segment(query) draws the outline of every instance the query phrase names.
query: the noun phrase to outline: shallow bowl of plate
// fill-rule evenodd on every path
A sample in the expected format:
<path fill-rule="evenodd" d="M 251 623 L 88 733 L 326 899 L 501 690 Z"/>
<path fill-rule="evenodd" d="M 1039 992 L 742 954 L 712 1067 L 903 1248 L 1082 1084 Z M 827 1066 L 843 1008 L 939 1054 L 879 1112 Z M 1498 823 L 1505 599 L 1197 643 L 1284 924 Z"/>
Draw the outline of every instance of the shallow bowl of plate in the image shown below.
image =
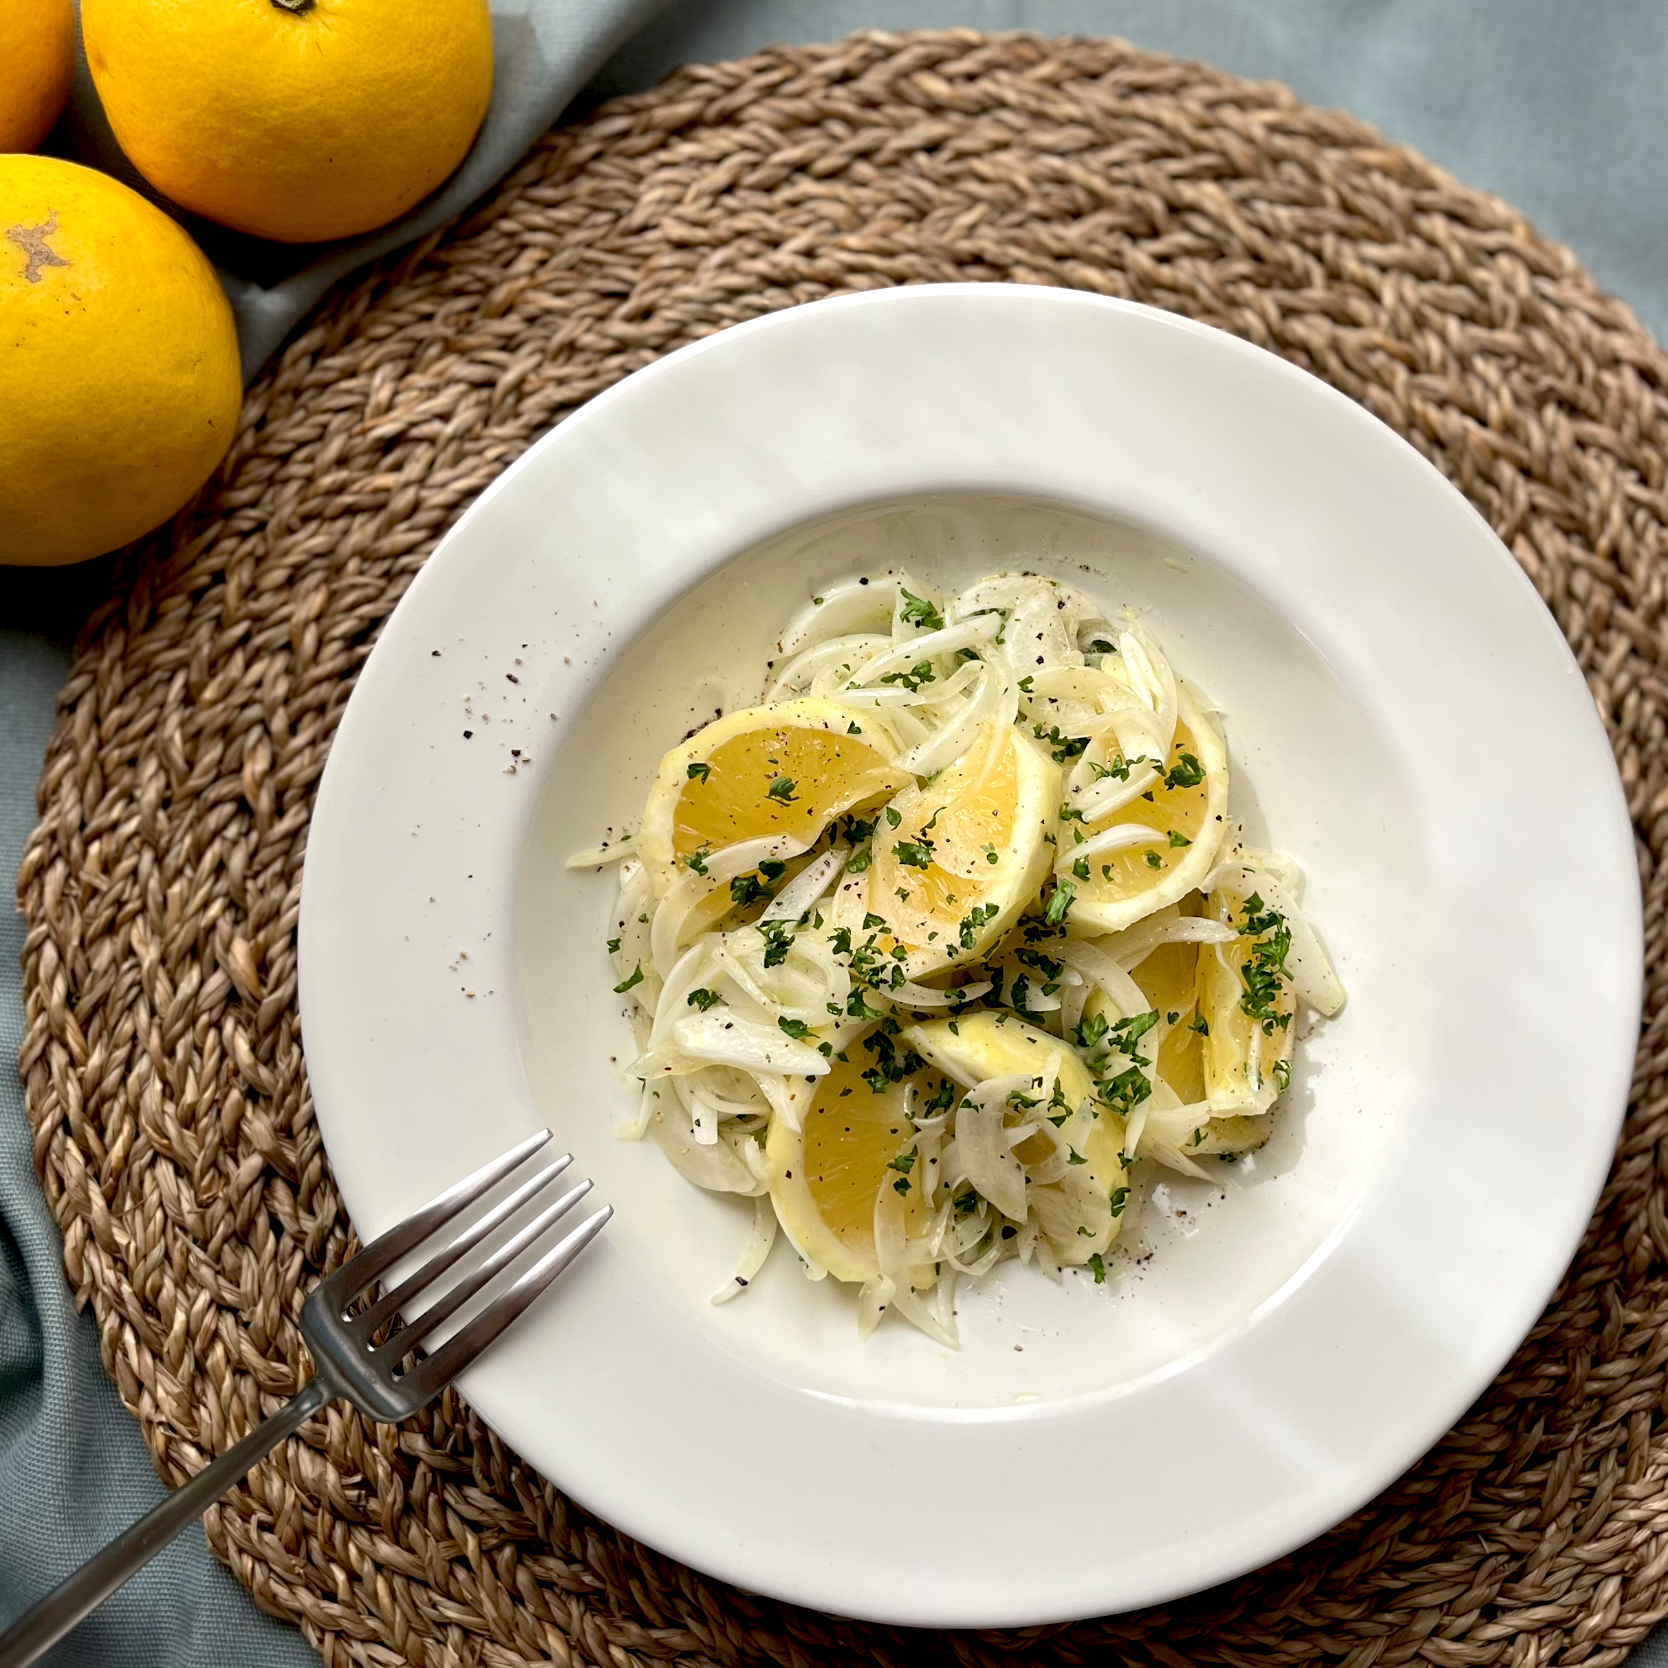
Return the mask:
<path fill-rule="evenodd" d="M 1466 1409 L 1526 1334 L 1573 1254 L 1606 1172 L 1626 1098 L 1639 1017 L 1642 936 L 1631 832 L 1606 737 L 1573 657 L 1520 569 L 1463 497 L 1385 425 L 1305 372 L 1222 332 L 1133 304 L 1039 287 L 954 284 L 865 293 L 769 315 L 676 352 L 600 396 L 527 451 L 458 522 L 398 606 L 364 669 L 335 739 L 310 830 L 301 907 L 301 1006 L 312 1095 L 338 1185 L 365 1238 L 521 1135 L 547 1125 L 617 1212 L 602 1242 L 462 1383 L 468 1398 L 505 1441 L 587 1508 L 670 1555 L 739 1586 L 828 1611 L 906 1625 L 1009 1626 L 1117 1612 L 1201 1589 L 1283 1554 L 1344 1518 L 1407 1467 Z M 634 1046 L 605 950 L 614 881 L 565 859 L 631 822 L 662 752 L 716 712 L 751 702 L 780 624 L 833 577 L 903 567 L 946 589 L 998 568 L 1030 568 L 1141 612 L 1178 667 L 1220 707 L 1248 834 L 1296 855 L 1350 1004 L 1303 1045 L 1275 1140 L 1225 1189 L 1176 1181 L 1157 1197 L 1150 1257 L 1101 1285 L 1011 1265 L 961 1298 L 959 1351 L 890 1322 L 860 1341 L 850 1296 L 778 1254 L 740 1302 L 712 1305 L 747 1231 L 747 1205 L 690 1188 L 651 1145 L 615 1138 L 636 1097 L 619 1072 Z"/>

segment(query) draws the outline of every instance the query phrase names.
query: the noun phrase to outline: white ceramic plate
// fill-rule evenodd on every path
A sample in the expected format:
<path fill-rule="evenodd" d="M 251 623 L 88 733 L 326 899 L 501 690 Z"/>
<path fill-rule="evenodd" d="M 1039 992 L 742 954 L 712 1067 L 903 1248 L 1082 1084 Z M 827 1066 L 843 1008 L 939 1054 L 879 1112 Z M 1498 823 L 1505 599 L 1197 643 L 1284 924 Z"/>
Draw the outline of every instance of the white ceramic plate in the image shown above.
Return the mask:
<path fill-rule="evenodd" d="M 1012 1625 L 1112 1612 L 1196 1590 L 1279 1555 L 1341 1519 L 1406 1467 L 1464 1410 L 1526 1332 L 1571 1255 L 1607 1168 L 1630 1074 L 1640 997 L 1641 931 L 1631 834 L 1605 738 L 1570 652 L 1516 565 L 1465 501 L 1391 431 L 1305 373 L 1226 335 L 1146 309 L 1053 289 L 961 285 L 892 290 L 779 313 L 678 352 L 595 400 L 514 465 L 446 538 L 388 624 L 340 726 L 311 827 L 302 904 L 302 1010 L 313 1091 L 335 1173 L 359 1230 L 371 1235 L 523 1133 L 547 1123 L 618 1212 L 603 1240 L 463 1384 L 469 1399 L 515 1449 L 589 1508 L 666 1552 L 745 1587 L 840 1613 L 918 1625 Z M 710 1306 L 744 1240 L 748 1206 L 690 1188 L 652 1147 L 613 1138 L 633 1099 L 612 1066 L 632 1048 L 603 947 L 614 877 L 565 870 L 564 856 L 632 815 L 661 751 L 716 708 L 750 699 L 777 626 L 823 580 L 900 561 L 948 586 L 1004 563 L 1039 567 L 1141 608 L 1178 665 L 1220 702 L 1251 830 L 1303 861 L 1312 911 L 1352 997 L 1305 1045 L 1277 1140 L 1218 1198 L 1196 1183 L 1162 1191 L 1155 1258 L 1103 1288 L 1010 1266 L 962 1301 L 959 1354 L 890 1321 L 862 1345 L 848 1291 L 806 1282 L 782 1250 L 742 1302 Z"/>

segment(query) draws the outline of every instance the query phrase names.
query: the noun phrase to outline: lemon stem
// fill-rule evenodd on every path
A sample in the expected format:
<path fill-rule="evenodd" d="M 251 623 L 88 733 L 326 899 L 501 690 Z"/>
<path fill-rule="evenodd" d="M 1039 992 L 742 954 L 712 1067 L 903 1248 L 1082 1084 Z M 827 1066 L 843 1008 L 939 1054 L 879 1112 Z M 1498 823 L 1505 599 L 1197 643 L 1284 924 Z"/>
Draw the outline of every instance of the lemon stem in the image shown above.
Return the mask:
<path fill-rule="evenodd" d="M 271 4 L 277 8 L 297 16 L 301 16 L 313 9 L 317 0 L 271 0 Z"/>

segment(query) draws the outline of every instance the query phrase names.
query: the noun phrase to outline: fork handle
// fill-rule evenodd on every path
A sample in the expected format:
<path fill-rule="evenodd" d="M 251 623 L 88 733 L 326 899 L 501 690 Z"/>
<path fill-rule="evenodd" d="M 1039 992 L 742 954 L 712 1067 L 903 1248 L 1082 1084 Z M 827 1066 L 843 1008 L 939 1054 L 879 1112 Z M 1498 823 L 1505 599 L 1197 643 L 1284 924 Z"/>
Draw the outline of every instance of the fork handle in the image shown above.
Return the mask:
<path fill-rule="evenodd" d="M 35 1604 L 0 1637 L 0 1668 L 24 1668 L 38 1659 L 254 1467 L 257 1462 L 338 1394 L 317 1376 L 292 1399 L 225 1454 L 220 1455 Z"/>

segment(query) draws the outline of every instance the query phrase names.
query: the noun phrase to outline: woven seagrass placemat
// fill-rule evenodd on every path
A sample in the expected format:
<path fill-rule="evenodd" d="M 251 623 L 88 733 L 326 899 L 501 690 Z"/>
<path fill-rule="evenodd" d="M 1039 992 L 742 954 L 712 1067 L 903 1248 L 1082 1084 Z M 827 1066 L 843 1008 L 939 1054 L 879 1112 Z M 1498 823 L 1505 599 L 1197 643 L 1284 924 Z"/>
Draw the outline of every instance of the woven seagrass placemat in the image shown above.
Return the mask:
<path fill-rule="evenodd" d="M 833 1620 L 743 1595 L 656 1556 L 574 1509 L 450 1396 L 401 1429 L 373 1427 L 339 1405 L 287 1444 L 208 1517 L 209 1540 L 265 1607 L 298 1622 L 329 1663 L 467 1664 L 1076 1663 L 1614 1664 L 1668 1608 L 1668 1163 L 1661 944 L 1668 777 L 1664 356 L 1629 313 L 1517 215 L 1345 116 L 1304 107 L 1287 92 L 1106 42 L 953 33 L 878 36 L 687 70 L 548 139 L 482 213 L 336 295 L 250 395 L 241 436 L 214 489 L 161 540 L 126 557 L 114 595 L 89 624 L 62 701 L 19 888 L 28 919 L 24 1072 L 43 1185 L 65 1234 L 68 1277 L 98 1317 L 106 1365 L 176 1485 L 306 1377 L 299 1306 L 350 1241 L 312 1115 L 296 1017 L 295 918 L 309 810 L 334 727 L 377 630 L 439 536 L 506 463 L 584 400 L 662 353 L 745 317 L 846 289 L 946 279 L 1022 280 L 1134 297 L 1239 333 L 1324 377 L 1408 437 L 1471 498 L 1523 564 L 1580 658 L 1612 736 L 1638 832 L 1653 968 L 1634 1105 L 1609 1185 L 1572 1273 L 1501 1379 L 1412 1473 L 1335 1532 L 1257 1575 L 1163 1611 L 1020 1634 L 915 1636 Z"/>

